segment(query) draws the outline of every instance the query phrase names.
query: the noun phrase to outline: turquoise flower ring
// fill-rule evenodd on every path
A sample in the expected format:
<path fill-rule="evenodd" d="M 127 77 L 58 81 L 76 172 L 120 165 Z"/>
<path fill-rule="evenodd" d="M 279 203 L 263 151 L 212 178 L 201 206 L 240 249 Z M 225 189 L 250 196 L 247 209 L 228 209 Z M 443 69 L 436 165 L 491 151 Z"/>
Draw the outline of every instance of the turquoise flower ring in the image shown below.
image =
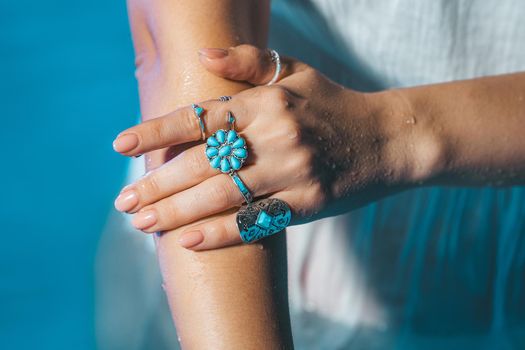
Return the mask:
<path fill-rule="evenodd" d="M 195 116 L 198 122 L 199 127 L 201 135 L 201 140 L 205 141 L 205 129 L 204 122 L 201 116 L 204 112 L 204 109 L 196 104 L 192 104 L 191 106 L 193 110 Z"/>
<path fill-rule="evenodd" d="M 291 210 L 288 204 L 281 200 L 274 198 L 266 198 L 253 203 L 249 203 L 242 206 L 237 214 L 236 219 L 240 234 L 241 239 L 246 243 L 251 243 L 274 234 L 282 231 L 290 224 L 292 216 Z"/>
<path fill-rule="evenodd" d="M 205 152 L 210 164 L 214 168 L 219 169 L 224 173 L 229 173 L 241 169 L 248 156 L 248 152 L 245 140 L 234 130 L 228 130 L 220 129 L 207 139 Z"/>

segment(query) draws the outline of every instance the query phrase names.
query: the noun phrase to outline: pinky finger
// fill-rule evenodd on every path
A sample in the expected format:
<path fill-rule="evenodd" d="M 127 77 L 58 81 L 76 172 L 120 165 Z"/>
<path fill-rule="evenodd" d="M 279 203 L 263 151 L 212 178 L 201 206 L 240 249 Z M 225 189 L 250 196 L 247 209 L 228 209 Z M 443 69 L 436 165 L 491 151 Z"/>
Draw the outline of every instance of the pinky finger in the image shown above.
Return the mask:
<path fill-rule="evenodd" d="M 234 213 L 229 215 L 220 217 L 189 228 L 181 234 L 178 240 L 179 244 L 185 248 L 197 251 L 215 249 L 238 244 L 243 242 L 240 236 L 236 221 L 236 213 Z"/>

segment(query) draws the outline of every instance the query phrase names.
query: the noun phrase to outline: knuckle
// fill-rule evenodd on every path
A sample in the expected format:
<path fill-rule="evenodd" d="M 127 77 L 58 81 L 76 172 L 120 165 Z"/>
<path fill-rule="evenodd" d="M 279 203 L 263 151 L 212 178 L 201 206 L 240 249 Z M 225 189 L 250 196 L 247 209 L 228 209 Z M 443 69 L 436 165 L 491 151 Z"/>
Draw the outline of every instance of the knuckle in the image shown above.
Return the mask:
<path fill-rule="evenodd" d="M 322 184 L 318 181 L 312 181 L 305 191 L 303 192 L 301 200 L 302 205 L 300 206 L 299 215 L 305 218 L 309 218 L 316 214 L 326 205 L 327 197 L 323 188 Z"/>
<path fill-rule="evenodd" d="M 308 169 L 312 168 L 313 167 L 314 159 L 312 152 L 305 148 L 304 148 L 299 151 L 299 152 L 297 156 L 298 163 L 299 163 L 304 167 Z"/>
<path fill-rule="evenodd" d="M 303 70 L 303 73 L 308 80 L 312 79 L 314 80 L 318 79 L 321 75 L 320 75 L 319 71 L 310 66 L 306 65 L 305 66 Z"/>
<path fill-rule="evenodd" d="M 228 233 L 224 224 L 221 223 L 220 225 L 214 224 L 216 225 L 209 225 L 206 230 L 207 236 L 214 237 L 214 241 L 215 240 L 219 242 L 224 242 L 228 240 Z"/>
<path fill-rule="evenodd" d="M 147 198 L 157 197 L 161 190 L 158 180 L 156 176 L 150 174 L 145 177 L 141 179 L 137 187 L 137 188 L 141 195 Z"/>
<path fill-rule="evenodd" d="M 213 186 L 209 192 L 209 199 L 214 203 L 221 206 L 233 203 L 233 193 L 229 186 L 228 186 L 224 184 L 220 184 L 216 186 Z"/>
<path fill-rule="evenodd" d="M 301 144 L 302 140 L 302 131 L 299 125 L 296 121 L 291 118 L 283 118 L 281 122 L 280 129 L 286 138 L 289 142 L 291 146 L 297 146 Z"/>
<path fill-rule="evenodd" d="M 177 204 L 174 199 L 168 199 L 170 200 L 163 201 L 155 205 L 158 217 L 158 221 L 160 226 L 164 229 L 168 229 L 175 228 L 177 221 L 176 219 L 182 214 L 177 211 Z"/>
<path fill-rule="evenodd" d="M 273 102 L 281 104 L 288 101 L 289 99 L 289 95 L 287 91 L 284 87 L 280 86 L 273 86 L 268 88 L 268 91 L 269 97 Z"/>
<path fill-rule="evenodd" d="M 150 123 L 139 124 L 139 126 L 143 125 L 145 133 L 142 133 L 147 135 L 148 139 L 153 140 L 158 140 L 162 139 L 163 133 L 163 123 L 159 120 L 154 120 Z"/>
<path fill-rule="evenodd" d="M 209 165 L 204 156 L 204 152 L 200 152 L 192 150 L 185 151 L 186 155 L 185 156 L 185 161 L 187 165 L 187 170 L 191 176 L 191 177 L 196 178 L 201 178 L 206 171 L 208 169 Z"/>

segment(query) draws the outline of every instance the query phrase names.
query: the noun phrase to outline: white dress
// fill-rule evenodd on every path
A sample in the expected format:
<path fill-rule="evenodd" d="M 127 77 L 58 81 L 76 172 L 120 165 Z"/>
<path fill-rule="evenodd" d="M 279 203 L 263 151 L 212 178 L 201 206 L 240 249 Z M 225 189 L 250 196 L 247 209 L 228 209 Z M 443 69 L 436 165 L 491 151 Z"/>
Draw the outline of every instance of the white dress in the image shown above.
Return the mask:
<path fill-rule="evenodd" d="M 345 215 L 290 228 L 288 233 L 290 298 L 294 338 L 297 349 L 492 349 L 525 348 L 525 187 L 504 189 L 428 188 L 404 192 Z M 270 46 L 313 65 L 332 78 L 354 89 L 371 91 L 400 86 L 409 86 L 525 70 L 525 2 L 516 0 L 487 1 L 407 0 L 384 1 L 374 0 L 280 0 L 273 3 Z M 99 325 L 101 344 L 112 349 L 147 349 L 152 340 L 148 331 L 156 327 L 155 350 L 175 342 L 155 266 L 153 249 L 142 242 L 143 236 L 126 234 L 112 240 L 126 241 L 130 250 L 119 252 L 127 261 L 138 268 L 145 264 L 132 262 L 135 257 L 148 261 L 149 271 L 139 270 L 115 284 L 115 276 L 123 276 L 115 265 L 110 285 L 107 271 L 100 274 Z M 110 334 L 107 330 L 119 323 L 138 338 L 132 340 Z M 126 312 L 128 302 L 133 322 L 128 322 L 117 310 L 108 317 L 107 310 L 114 306 L 116 298 L 120 300 L 122 312 Z M 148 296 L 137 303 L 138 294 L 121 298 L 131 285 L 136 293 Z M 118 243 L 112 241 L 101 245 L 100 261 L 105 262 L 104 250 Z M 156 279 L 156 283 L 145 286 L 144 279 Z"/>

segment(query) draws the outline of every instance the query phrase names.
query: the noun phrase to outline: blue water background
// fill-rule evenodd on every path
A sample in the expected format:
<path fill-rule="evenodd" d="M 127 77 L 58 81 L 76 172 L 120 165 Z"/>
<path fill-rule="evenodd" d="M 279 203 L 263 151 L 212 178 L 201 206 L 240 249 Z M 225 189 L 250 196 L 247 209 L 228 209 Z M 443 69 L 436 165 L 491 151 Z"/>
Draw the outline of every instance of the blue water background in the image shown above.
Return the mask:
<path fill-rule="evenodd" d="M 0 4 L 0 148 L 3 152 L 0 175 L 0 229 L 2 240 L 0 247 L 0 349 L 93 349 L 95 345 L 94 320 L 94 259 L 98 241 L 114 196 L 123 180 L 126 164 L 124 159 L 111 151 L 111 142 L 117 132 L 136 121 L 138 106 L 133 70 L 133 54 L 124 1 L 2 0 Z"/>

